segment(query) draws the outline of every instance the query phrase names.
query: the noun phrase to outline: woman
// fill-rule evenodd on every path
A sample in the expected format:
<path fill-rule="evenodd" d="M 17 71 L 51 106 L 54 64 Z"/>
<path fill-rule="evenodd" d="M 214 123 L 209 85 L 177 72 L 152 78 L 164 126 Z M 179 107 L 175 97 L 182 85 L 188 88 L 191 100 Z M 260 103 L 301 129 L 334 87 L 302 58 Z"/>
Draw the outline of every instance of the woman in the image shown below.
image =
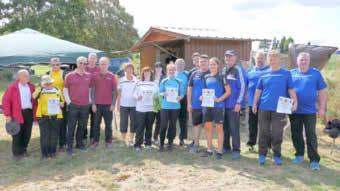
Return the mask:
<path fill-rule="evenodd" d="M 134 72 L 134 68 L 133 64 L 128 64 L 124 66 L 125 76 L 119 79 L 118 87 L 117 104 L 116 103 L 117 111 L 120 112 L 120 133 L 121 131 L 123 141 L 124 141 L 131 146 L 133 146 L 133 142 L 134 136 L 136 129 L 136 101 L 134 97 L 133 96 L 133 91 L 134 91 L 137 80 L 133 73 Z M 130 121 L 130 136 L 128 140 L 127 138 L 128 122 L 129 119 Z"/>
<path fill-rule="evenodd" d="M 167 137 L 168 139 L 168 148 L 167 146 L 168 151 L 172 151 L 173 145 L 173 141 L 176 135 L 176 123 L 180 107 L 180 103 L 179 101 L 183 98 L 184 94 L 184 87 L 179 79 L 178 80 L 175 76 L 176 69 L 174 64 L 167 64 L 167 75 L 168 77 L 163 80 L 160 84 L 160 88 L 159 92 L 162 97 L 161 102 L 161 124 L 160 141 L 159 152 L 164 152 L 164 142 L 167 131 L 168 133 Z"/>
<path fill-rule="evenodd" d="M 163 68 L 161 63 L 159 62 L 158 61 L 155 65 L 154 78 L 154 80 L 158 87 L 159 87 L 160 82 L 167 76 L 163 73 Z M 155 118 L 156 118 L 154 134 L 153 133 L 154 144 L 159 144 L 158 138 L 160 129 L 160 111 L 158 110 L 156 111 L 155 112 Z"/>
<path fill-rule="evenodd" d="M 213 133 L 213 129 L 212 122 L 216 123 L 215 124 L 218 136 L 218 148 L 216 154 L 216 159 L 218 160 L 222 159 L 223 151 L 223 144 L 224 138 L 223 123 L 224 115 L 223 117 L 224 100 L 230 95 L 231 91 L 227 81 L 223 75 L 219 74 L 219 68 L 220 62 L 218 58 L 214 57 L 209 60 L 209 67 L 210 73 L 204 77 L 204 87 L 203 91 L 213 90 L 214 94 L 214 105 L 209 107 L 205 106 L 203 108 L 203 118 L 206 137 L 207 143 L 207 151 L 201 157 L 207 158 L 213 155 L 212 145 Z M 203 100 L 203 97 L 200 98 Z"/>
<path fill-rule="evenodd" d="M 158 86 L 153 80 L 151 69 L 148 67 L 144 67 L 141 72 L 141 80 L 137 82 L 133 95 L 136 100 L 136 112 L 137 110 L 136 117 L 137 125 L 135 142 L 134 146 L 136 151 L 140 151 L 143 143 L 144 137 L 144 131 L 145 133 L 145 148 L 151 148 L 152 127 L 155 118 L 155 114 L 153 110 L 153 99 L 157 96 L 158 90 Z"/>
<path fill-rule="evenodd" d="M 297 107 L 297 101 L 296 94 L 293 88 L 293 84 L 292 77 L 289 71 L 281 68 L 280 63 L 279 53 L 273 50 L 268 53 L 268 62 L 271 68 L 261 76 L 258 81 L 254 97 L 252 108 L 253 113 L 257 114 L 257 107 L 259 111 L 258 115 L 259 133 L 259 157 L 258 162 L 261 166 L 265 164 L 269 144 L 270 142 L 273 152 L 273 159 L 276 165 L 282 165 L 281 152 L 281 147 L 283 139 L 283 130 L 287 122 L 286 119 L 286 114 L 277 112 L 277 108 L 278 102 L 280 97 L 288 97 L 287 91 L 289 94 L 289 96 L 292 100 L 292 106 L 291 110 L 295 111 Z"/>
<path fill-rule="evenodd" d="M 63 117 L 63 113 L 61 108 L 65 107 L 64 106 L 64 99 L 61 91 L 53 86 L 53 81 L 49 75 L 42 76 L 41 85 L 33 94 L 33 98 L 37 100 L 38 104 L 36 114 L 38 120 L 40 131 L 40 140 L 42 159 L 49 157 L 56 157 L 56 151 L 58 142 L 60 123 L 60 121 Z"/>

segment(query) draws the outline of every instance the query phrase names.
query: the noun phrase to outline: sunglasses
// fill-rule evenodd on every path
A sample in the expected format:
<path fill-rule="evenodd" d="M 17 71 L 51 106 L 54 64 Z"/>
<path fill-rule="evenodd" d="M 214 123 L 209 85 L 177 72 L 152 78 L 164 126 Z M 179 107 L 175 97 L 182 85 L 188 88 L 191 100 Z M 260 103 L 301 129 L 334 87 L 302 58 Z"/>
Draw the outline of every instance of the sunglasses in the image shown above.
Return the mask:
<path fill-rule="evenodd" d="M 52 66 L 60 66 L 60 64 L 52 64 Z"/>
<path fill-rule="evenodd" d="M 89 63 L 85 62 L 79 62 L 80 65 L 87 65 Z"/>

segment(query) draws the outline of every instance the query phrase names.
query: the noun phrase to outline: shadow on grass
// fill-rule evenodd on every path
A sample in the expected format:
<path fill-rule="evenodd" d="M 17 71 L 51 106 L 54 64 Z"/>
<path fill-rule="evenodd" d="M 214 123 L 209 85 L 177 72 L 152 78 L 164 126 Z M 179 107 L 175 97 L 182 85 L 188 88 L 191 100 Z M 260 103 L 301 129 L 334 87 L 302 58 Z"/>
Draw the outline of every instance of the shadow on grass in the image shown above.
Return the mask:
<path fill-rule="evenodd" d="M 339 173 L 339 168 L 332 169 L 327 166 L 321 165 L 321 170 L 317 172 L 312 172 L 307 161 L 300 165 L 295 165 L 291 164 L 291 158 L 283 157 L 284 162 L 283 166 L 275 166 L 268 156 L 267 163 L 263 166 L 257 165 L 257 154 L 243 151 L 240 161 L 231 161 L 231 154 L 226 154 L 223 160 L 218 161 L 213 158 L 207 160 L 200 157 L 203 152 L 194 155 L 189 153 L 186 148 L 175 145 L 173 152 L 158 153 L 155 146 L 150 150 L 143 149 L 142 152 L 137 153 L 130 147 L 125 146 L 123 142 L 117 139 L 113 141 L 114 147 L 111 149 L 104 149 L 104 132 L 102 129 L 101 134 L 102 139 L 99 146 L 95 151 L 89 150 L 85 152 L 76 151 L 75 155 L 71 157 L 66 155 L 66 153 L 59 153 L 56 159 L 40 160 L 40 155 L 39 136 L 34 136 L 31 141 L 29 147 L 30 156 L 20 161 L 16 162 L 12 160 L 11 151 L 11 140 L 9 139 L 0 141 L 0 149 L 1 153 L 0 158 L 0 185 L 5 186 L 27 182 L 44 180 L 63 181 L 70 179 L 76 174 L 84 174 L 90 170 L 103 170 L 114 176 L 120 173 L 121 169 L 117 168 L 115 164 L 126 165 L 138 168 L 143 167 L 148 160 L 157 161 L 166 166 L 177 165 L 190 166 L 196 169 L 210 169 L 222 173 L 231 169 L 237 172 L 239 176 L 243 176 L 247 178 L 262 182 L 266 184 L 270 182 L 287 187 L 294 187 L 297 181 L 309 187 L 317 187 L 323 185 L 327 185 L 335 188 L 340 186 Z M 242 138 L 245 140 L 246 133 L 242 132 Z M 118 133 L 114 131 L 114 138 L 118 137 Z M 205 141 L 202 141 L 202 145 L 205 145 Z M 205 149 L 201 147 L 201 152 Z"/>

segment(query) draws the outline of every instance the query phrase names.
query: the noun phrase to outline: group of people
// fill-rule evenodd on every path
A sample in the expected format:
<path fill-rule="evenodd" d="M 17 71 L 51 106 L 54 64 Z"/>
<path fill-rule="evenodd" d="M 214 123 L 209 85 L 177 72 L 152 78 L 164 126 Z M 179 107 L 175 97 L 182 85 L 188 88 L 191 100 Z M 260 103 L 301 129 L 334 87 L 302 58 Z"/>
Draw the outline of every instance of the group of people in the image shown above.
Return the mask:
<path fill-rule="evenodd" d="M 90 139 L 89 148 L 95 150 L 98 146 L 100 134 L 100 125 L 103 117 L 105 124 L 105 148 L 112 148 L 112 130 L 113 112 L 115 108 L 120 114 L 120 131 L 123 141 L 139 152 L 144 148 L 149 150 L 153 143 L 159 146 L 159 152 L 172 151 L 176 132 L 177 120 L 180 126 L 179 145 L 183 147 L 188 136 L 188 115 L 191 114 L 193 129 L 193 140 L 187 146 L 190 153 L 199 153 L 201 130 L 204 129 L 208 148 L 201 157 L 206 158 L 214 157 L 218 160 L 222 160 L 225 153 L 231 153 L 231 160 L 240 159 L 240 111 L 249 111 L 249 138 L 247 145 L 253 151 L 258 139 L 258 164 L 265 165 L 268 148 L 272 148 L 273 160 L 276 165 L 282 165 L 281 148 L 283 137 L 283 131 L 289 115 L 293 145 L 296 151 L 293 163 L 298 164 L 304 160 L 305 144 L 303 133 L 305 128 L 307 151 L 311 169 L 316 170 L 320 168 L 320 157 L 317 151 L 316 123 L 317 115 L 324 116 L 327 97 L 326 90 L 327 86 L 321 74 L 317 69 L 310 67 L 310 54 L 302 51 L 297 58 L 297 67 L 289 71 L 280 65 L 280 54 L 275 50 L 270 50 L 267 55 L 261 50 L 257 52 L 254 64 L 246 72 L 238 60 L 237 52 L 231 49 L 224 52 L 225 64 L 216 57 L 209 58 L 206 54 L 193 53 L 192 58 L 194 67 L 189 71 L 185 71 L 186 61 L 180 58 L 166 65 L 164 74 L 162 62 L 155 63 L 154 68 L 143 67 L 138 78 L 134 74 L 134 64 L 124 65 L 124 75 L 118 79 L 108 69 L 109 61 L 108 57 L 101 57 L 97 66 L 97 55 L 91 52 L 87 58 L 79 57 L 76 62 L 77 68 L 67 74 L 60 69 L 60 62 L 58 58 L 51 58 L 51 71 L 42 77 L 40 85 L 36 88 L 29 81 L 29 73 L 25 70 L 20 70 L 17 75 L 17 80 L 7 88 L 2 100 L 4 116 L 7 122 L 14 120 L 20 124 L 20 132 L 13 136 L 12 152 L 15 158 L 19 159 L 27 154 L 27 147 L 30 139 L 33 119 L 37 118 L 40 129 L 41 154 L 43 158 L 56 156 L 58 144 L 60 152 L 66 150 L 69 155 L 73 154 L 74 138 L 75 136 L 75 148 L 83 151 L 87 149 L 87 135 Z M 217 149 L 213 147 L 213 129 L 217 131 Z M 90 128 L 88 132 L 87 125 L 90 117 Z"/>

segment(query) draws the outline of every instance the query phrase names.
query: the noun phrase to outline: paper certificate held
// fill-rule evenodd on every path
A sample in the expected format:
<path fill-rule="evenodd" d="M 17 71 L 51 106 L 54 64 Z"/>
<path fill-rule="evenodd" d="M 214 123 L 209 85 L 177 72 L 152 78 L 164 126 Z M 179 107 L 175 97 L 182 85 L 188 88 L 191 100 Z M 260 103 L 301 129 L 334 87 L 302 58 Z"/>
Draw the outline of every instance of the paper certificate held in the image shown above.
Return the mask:
<path fill-rule="evenodd" d="M 291 114 L 292 112 L 292 99 L 284 97 L 279 97 L 278 103 L 277 106 L 277 111 L 278 113 Z"/>
<path fill-rule="evenodd" d="M 215 91 L 214 89 L 203 89 L 202 92 L 202 107 L 214 107 L 214 103 Z"/>
<path fill-rule="evenodd" d="M 177 96 L 178 98 L 178 88 L 167 88 L 166 91 L 167 94 L 166 99 L 167 102 L 178 103 Z"/>
<path fill-rule="evenodd" d="M 48 101 L 48 114 L 51 115 L 57 115 L 60 111 L 60 102 L 59 98 L 49 98 Z"/>

